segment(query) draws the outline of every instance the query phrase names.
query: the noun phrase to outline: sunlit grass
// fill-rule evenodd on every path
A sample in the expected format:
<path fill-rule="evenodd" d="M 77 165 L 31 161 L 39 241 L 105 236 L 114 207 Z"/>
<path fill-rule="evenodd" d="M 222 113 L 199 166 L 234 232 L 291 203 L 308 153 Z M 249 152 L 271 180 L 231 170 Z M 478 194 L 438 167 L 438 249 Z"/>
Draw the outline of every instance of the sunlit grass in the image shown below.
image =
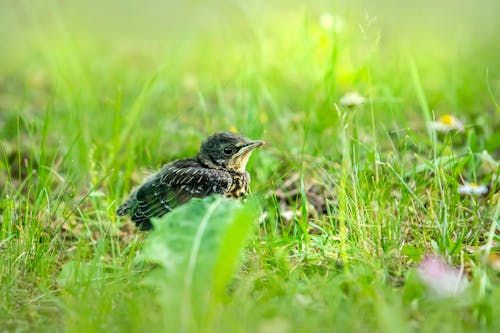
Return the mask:
<path fill-rule="evenodd" d="M 130 223 L 115 216 L 116 206 L 149 172 L 174 159 L 193 155 L 204 137 L 218 130 L 235 130 L 267 142 L 266 148 L 254 154 L 249 164 L 253 195 L 260 204 L 254 228 L 242 252 L 236 238 L 212 229 L 207 241 L 215 248 L 225 245 L 229 265 L 242 263 L 226 286 L 224 255 L 204 247 L 204 260 L 192 262 L 201 273 L 196 279 L 225 274 L 207 313 L 187 319 L 185 327 L 210 332 L 287 332 L 350 331 L 411 332 L 500 330 L 498 253 L 500 205 L 498 189 L 500 70 L 497 40 L 499 5 L 487 0 L 480 5 L 459 2 L 423 3 L 402 6 L 392 2 L 253 2 L 249 3 L 193 2 L 182 5 L 152 1 L 146 3 L 10 2 L 0 5 L 0 35 L 7 45 L 0 52 L 0 326 L 6 331 L 173 331 L 180 319 L 168 317 L 176 299 L 162 301 L 158 291 L 172 295 L 187 282 L 173 274 L 167 280 L 137 259 L 146 245 L 149 250 L 161 242 L 136 231 Z M 418 264 L 435 255 L 469 281 L 463 293 L 441 297 L 419 277 Z M 206 307 L 211 288 L 198 283 L 193 295 L 201 299 L 192 309 Z M 190 230 L 162 236 L 164 240 L 193 236 Z M 188 249 L 187 245 L 172 248 L 182 257 Z M 469 195 L 464 186 L 482 189 Z M 459 121 L 462 126 L 438 131 Z"/>

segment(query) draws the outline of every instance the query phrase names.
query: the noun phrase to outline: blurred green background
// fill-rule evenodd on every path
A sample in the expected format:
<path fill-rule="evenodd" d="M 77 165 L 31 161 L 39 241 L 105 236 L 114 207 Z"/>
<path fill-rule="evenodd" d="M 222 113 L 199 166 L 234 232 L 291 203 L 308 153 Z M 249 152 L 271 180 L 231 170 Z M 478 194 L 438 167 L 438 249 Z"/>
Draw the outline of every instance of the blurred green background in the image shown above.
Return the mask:
<path fill-rule="evenodd" d="M 121 140 L 113 149 L 128 147 L 127 154 L 144 154 L 134 146 L 147 147 L 146 165 L 158 158 L 168 160 L 184 151 L 186 145 L 179 145 L 179 139 L 186 139 L 191 151 L 197 150 L 198 141 L 208 134 L 221 129 L 232 129 L 279 144 L 284 152 L 299 153 L 302 148 L 302 131 L 307 127 L 312 138 L 305 143 L 311 154 L 335 154 L 337 145 L 321 146 L 315 138 L 328 136 L 337 141 L 330 128 L 339 120 L 333 105 L 345 92 L 355 90 L 370 98 L 377 121 L 377 130 L 384 138 L 388 130 L 423 126 L 409 67 L 410 62 L 416 63 L 430 109 L 438 115 L 444 113 L 465 114 L 472 123 L 486 124 L 484 131 L 493 132 L 489 119 L 495 115 L 488 87 L 498 96 L 499 76 L 497 1 L 427 1 L 402 3 L 398 1 L 251 1 L 190 1 L 184 2 L 144 1 L 99 2 L 85 1 L 5 1 L 0 6 L 0 32 L 4 46 L 0 49 L 1 83 L 0 109 L 3 133 L 15 133 L 15 117 L 20 114 L 33 126 L 39 125 L 48 106 L 52 111 L 52 118 L 47 141 L 69 151 L 78 165 L 89 166 L 87 148 L 93 144 L 112 141 L 122 127 Z M 324 12 L 332 14 L 334 22 L 331 30 L 322 28 L 320 18 Z M 142 133 L 136 140 L 125 140 L 130 131 Z M 358 121 L 370 125 L 370 118 L 363 116 Z M 68 147 L 79 136 L 77 147 Z M 144 101 L 136 105 L 142 90 Z M 284 141 L 282 133 L 290 133 Z"/>

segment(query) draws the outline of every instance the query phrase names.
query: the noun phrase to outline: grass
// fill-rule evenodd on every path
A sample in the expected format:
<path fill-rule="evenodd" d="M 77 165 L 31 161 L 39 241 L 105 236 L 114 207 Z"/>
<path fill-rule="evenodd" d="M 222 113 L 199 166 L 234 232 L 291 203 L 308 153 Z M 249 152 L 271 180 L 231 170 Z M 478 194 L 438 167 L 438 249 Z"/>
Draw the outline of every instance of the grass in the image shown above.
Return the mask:
<path fill-rule="evenodd" d="M 500 330 L 500 274 L 498 270 L 500 201 L 498 191 L 500 68 L 497 40 L 499 5 L 494 1 L 421 3 L 403 6 L 391 1 L 369 2 L 191 2 L 181 5 L 165 3 L 95 2 L 24 1 L 0 4 L 0 35 L 5 44 L 0 53 L 0 327 L 5 331 L 41 331 L 92 332 L 96 331 L 311 332 L 463 332 Z M 150 235 L 135 231 L 129 221 L 118 219 L 114 212 L 135 184 L 166 162 L 195 154 L 203 137 L 220 130 L 234 130 L 269 143 L 253 155 L 249 165 L 254 200 L 245 205 L 227 204 L 228 216 L 213 217 L 194 204 L 183 211 L 194 224 L 185 228 L 161 228 Z M 417 266 L 431 254 L 462 270 L 470 283 L 463 293 L 440 298 L 419 277 Z M 451 113 L 464 122 L 465 132 L 437 133 L 429 128 L 429 121 Z M 481 197 L 459 195 L 457 189 L 463 182 L 489 184 L 489 192 Z M 340 105 L 339 99 L 348 91 L 358 91 L 368 100 L 353 109 Z M 323 29 L 317 19 L 325 11 L 338 16 L 335 31 Z M 252 206 L 261 218 L 233 214 Z M 189 241 L 175 242 L 176 237 L 196 237 L 196 247 Z M 184 258 L 191 253 L 189 270 L 184 271 Z M 233 215 L 243 222 L 239 225 L 227 220 Z"/>

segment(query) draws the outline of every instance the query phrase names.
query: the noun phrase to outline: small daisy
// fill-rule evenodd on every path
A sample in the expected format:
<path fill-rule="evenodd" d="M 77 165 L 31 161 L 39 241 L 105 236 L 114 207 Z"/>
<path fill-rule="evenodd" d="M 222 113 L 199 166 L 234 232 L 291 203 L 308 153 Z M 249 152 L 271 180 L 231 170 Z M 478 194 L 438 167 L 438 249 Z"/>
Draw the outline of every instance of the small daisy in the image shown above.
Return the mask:
<path fill-rule="evenodd" d="M 437 296 L 446 297 L 457 295 L 465 291 L 469 281 L 465 278 L 460 270 L 451 267 L 444 262 L 441 258 L 435 257 L 427 257 L 418 267 L 418 274 L 420 278 L 428 288 L 432 290 Z"/>
<path fill-rule="evenodd" d="M 364 103 L 366 99 L 357 92 L 347 92 L 340 100 L 340 104 L 344 106 L 351 107 L 357 106 L 362 104 Z"/>
<path fill-rule="evenodd" d="M 319 17 L 318 22 L 319 20 L 319 25 L 326 31 L 341 32 L 344 28 L 345 24 L 343 18 L 337 15 L 327 12 L 323 12 Z"/>
<path fill-rule="evenodd" d="M 457 190 L 459 194 L 468 195 L 480 196 L 484 195 L 488 193 L 488 187 L 485 185 L 480 185 L 473 183 L 466 183 L 464 184 L 459 186 Z"/>
<path fill-rule="evenodd" d="M 430 128 L 439 132 L 447 133 L 451 131 L 455 131 L 462 132 L 464 131 L 464 126 L 462 122 L 454 116 L 450 114 L 446 114 L 442 116 L 436 121 L 433 121 L 428 124 Z"/>

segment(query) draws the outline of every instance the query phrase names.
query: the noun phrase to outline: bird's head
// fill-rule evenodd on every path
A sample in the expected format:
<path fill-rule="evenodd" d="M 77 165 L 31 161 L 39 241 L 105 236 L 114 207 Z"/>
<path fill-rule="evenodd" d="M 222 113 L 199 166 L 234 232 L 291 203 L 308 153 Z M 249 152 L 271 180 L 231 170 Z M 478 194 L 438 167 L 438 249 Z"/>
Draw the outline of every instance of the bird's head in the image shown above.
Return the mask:
<path fill-rule="evenodd" d="M 254 149 L 264 144 L 264 141 L 252 140 L 236 133 L 224 132 L 218 132 L 203 141 L 200 148 L 199 157 L 205 164 L 211 167 L 233 171 L 244 172 L 246 165 L 251 154 Z"/>

